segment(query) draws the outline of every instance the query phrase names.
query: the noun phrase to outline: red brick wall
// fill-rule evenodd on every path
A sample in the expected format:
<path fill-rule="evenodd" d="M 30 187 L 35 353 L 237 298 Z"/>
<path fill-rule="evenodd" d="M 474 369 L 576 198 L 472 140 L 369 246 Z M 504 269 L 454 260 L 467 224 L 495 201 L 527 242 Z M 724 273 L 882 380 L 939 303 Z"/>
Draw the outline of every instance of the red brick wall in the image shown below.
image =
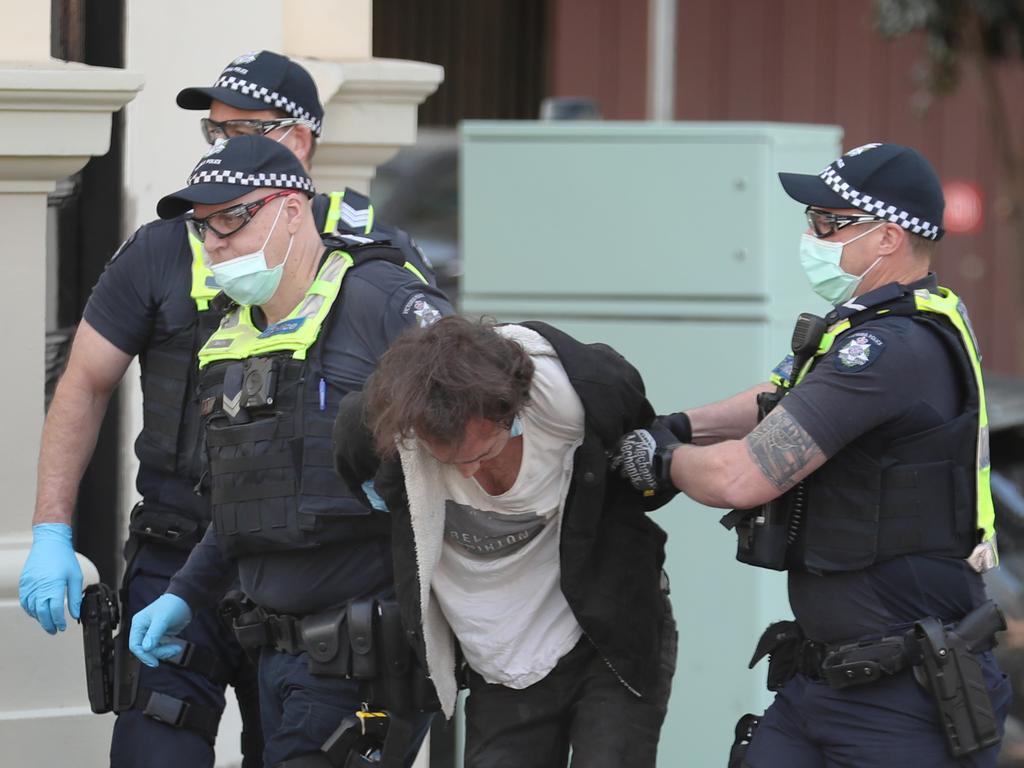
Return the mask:
<path fill-rule="evenodd" d="M 760 120 L 837 124 L 844 127 L 846 148 L 877 140 L 914 145 L 933 161 L 943 179 L 976 181 L 984 192 L 984 228 L 978 235 L 946 235 L 935 265 L 942 281 L 966 299 L 990 371 L 1024 372 L 1024 355 L 1017 350 L 1024 337 L 1016 295 L 1024 289 L 1020 252 L 1006 220 L 1010 202 L 1001 190 L 998 159 L 994 152 L 976 73 L 966 70 L 960 88 L 949 98 L 931 101 L 922 88 L 923 40 L 913 39 L 891 42 L 882 40 L 872 27 L 872 3 L 837 0 L 678 0 L 676 118 L 683 120 Z M 642 0 L 552 0 L 549 94 L 556 95 L 589 95 L 598 98 L 608 119 L 644 119 L 646 92 L 646 2 Z M 1024 83 L 1024 66 L 1012 65 L 1001 73 L 1013 124 L 1024 132 Z"/>

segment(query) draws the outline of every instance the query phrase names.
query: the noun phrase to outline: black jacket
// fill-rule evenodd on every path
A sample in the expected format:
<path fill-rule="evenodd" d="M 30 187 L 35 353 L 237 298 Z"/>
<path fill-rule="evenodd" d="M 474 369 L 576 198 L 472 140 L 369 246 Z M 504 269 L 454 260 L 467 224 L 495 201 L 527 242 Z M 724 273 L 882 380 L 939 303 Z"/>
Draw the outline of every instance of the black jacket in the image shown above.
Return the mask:
<path fill-rule="evenodd" d="M 621 681 L 637 695 L 646 696 L 655 691 L 660 656 L 661 630 L 666 611 L 660 590 L 666 535 L 645 513 L 669 501 L 670 494 L 645 500 L 628 483 L 607 470 L 607 453 L 626 431 L 649 425 L 655 414 L 646 398 L 642 378 L 633 366 L 606 344 L 585 344 L 542 322 L 521 323 L 542 335 L 552 345 L 585 409 L 585 437 L 574 458 L 573 478 L 565 504 L 560 544 L 561 588 L 579 624 Z M 373 476 L 376 489 L 388 504 L 393 520 L 393 548 L 396 588 L 407 633 L 421 660 L 425 663 L 416 553 L 400 464 L 396 458 L 377 466 L 362 419 L 362 393 L 355 393 L 343 400 L 334 431 L 337 469 L 353 488 Z"/>

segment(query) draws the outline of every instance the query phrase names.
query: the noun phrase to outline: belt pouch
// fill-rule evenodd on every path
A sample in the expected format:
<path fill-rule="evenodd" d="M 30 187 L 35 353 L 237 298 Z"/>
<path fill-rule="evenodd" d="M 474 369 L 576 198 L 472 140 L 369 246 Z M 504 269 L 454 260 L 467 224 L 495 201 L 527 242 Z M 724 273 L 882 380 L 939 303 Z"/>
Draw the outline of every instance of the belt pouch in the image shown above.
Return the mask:
<path fill-rule="evenodd" d="M 372 598 L 350 602 L 347 611 L 348 634 L 352 652 L 352 677 L 365 680 L 373 679 L 377 673 L 373 639 L 373 619 L 376 607 L 376 601 Z"/>
<path fill-rule="evenodd" d="M 351 673 L 351 659 L 349 637 L 345 627 L 346 609 L 340 609 L 302 618 L 299 630 L 302 642 L 308 656 L 308 668 L 311 674 L 332 677 L 349 677 Z"/>

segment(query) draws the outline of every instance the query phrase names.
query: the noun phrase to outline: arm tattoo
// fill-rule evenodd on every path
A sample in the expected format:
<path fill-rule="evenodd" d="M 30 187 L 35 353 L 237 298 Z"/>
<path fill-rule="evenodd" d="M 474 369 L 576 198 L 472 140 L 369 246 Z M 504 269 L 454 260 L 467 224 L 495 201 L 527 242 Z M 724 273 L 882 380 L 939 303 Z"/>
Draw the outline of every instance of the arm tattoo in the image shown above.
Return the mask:
<path fill-rule="evenodd" d="M 821 450 L 807 432 L 782 408 L 777 408 L 764 419 L 747 437 L 747 450 L 766 478 L 783 493 L 799 481 L 794 476 L 812 459 L 821 454 Z"/>

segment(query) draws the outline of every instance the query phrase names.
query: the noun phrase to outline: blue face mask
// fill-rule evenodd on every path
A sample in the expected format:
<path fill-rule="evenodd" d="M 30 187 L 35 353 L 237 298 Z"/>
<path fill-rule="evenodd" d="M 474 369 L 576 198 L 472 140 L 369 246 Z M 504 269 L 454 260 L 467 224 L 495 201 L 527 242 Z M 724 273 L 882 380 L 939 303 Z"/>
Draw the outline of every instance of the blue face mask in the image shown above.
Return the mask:
<path fill-rule="evenodd" d="M 280 284 L 284 265 L 287 261 L 292 246 L 293 238 L 289 239 L 288 247 L 284 260 L 273 268 L 267 268 L 264 250 L 278 222 L 286 200 L 282 200 L 278 213 L 263 245 L 258 251 L 240 256 L 219 264 L 211 264 L 210 268 L 219 287 L 232 299 L 242 305 L 262 305 L 271 299 Z"/>
<path fill-rule="evenodd" d="M 520 418 L 517 414 L 513 419 L 509 429 L 510 434 L 510 438 L 520 437 L 523 433 L 523 426 Z"/>
<path fill-rule="evenodd" d="M 876 226 L 846 242 L 830 242 L 806 233 L 802 235 L 800 247 L 800 257 L 801 265 L 814 291 L 835 307 L 851 299 L 862 279 L 880 262 L 881 256 L 861 275 L 852 275 L 844 271 L 840 265 L 844 245 L 867 235 L 882 226 L 881 222 Z"/>

